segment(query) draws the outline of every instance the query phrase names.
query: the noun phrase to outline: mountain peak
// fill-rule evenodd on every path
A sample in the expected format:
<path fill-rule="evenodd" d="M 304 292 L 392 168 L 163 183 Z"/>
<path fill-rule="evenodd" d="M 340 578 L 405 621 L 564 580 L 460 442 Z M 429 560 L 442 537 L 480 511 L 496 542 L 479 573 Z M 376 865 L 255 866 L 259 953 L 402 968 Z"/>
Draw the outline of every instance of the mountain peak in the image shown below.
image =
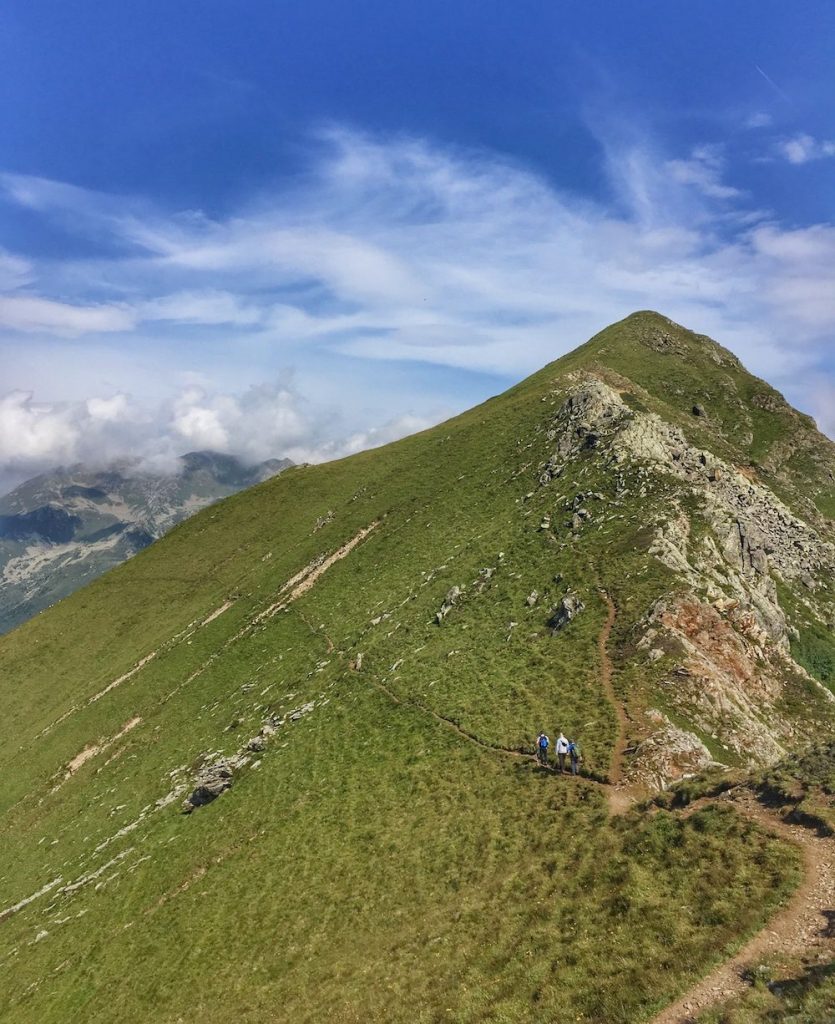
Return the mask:
<path fill-rule="evenodd" d="M 696 358 L 699 366 L 706 359 L 717 365 L 739 369 L 743 367 L 739 359 L 729 350 L 708 336 L 696 333 L 658 312 L 650 310 L 642 310 L 633 313 L 602 331 L 591 341 L 604 340 L 606 344 L 628 347 L 637 343 L 656 353 L 684 358 Z"/>
<path fill-rule="evenodd" d="M 357 456 L 280 475 L 197 514 L 137 556 L 0 640 L 5 870 L 0 878 L 0 982 L 21 1023 L 83 1016 L 91 1024 L 144 1022 L 151 1003 L 159 1020 L 188 1020 L 216 1006 L 222 1020 L 289 1019 L 308 1024 L 328 1014 L 346 1020 L 474 1020 L 578 1019 L 623 1024 L 648 1019 L 710 965 L 717 949 L 736 948 L 774 912 L 796 880 L 797 853 L 735 809 L 762 792 L 821 822 L 835 822 L 830 761 L 812 743 L 835 732 L 835 550 L 833 448 L 771 389 L 718 348 L 653 313 L 624 320 L 507 392 L 433 429 Z M 580 742 L 579 775 L 563 773 L 536 746 L 540 731 Z M 804 785 L 774 783 L 803 766 Z M 69 965 L 94 965 L 96 985 Z"/>

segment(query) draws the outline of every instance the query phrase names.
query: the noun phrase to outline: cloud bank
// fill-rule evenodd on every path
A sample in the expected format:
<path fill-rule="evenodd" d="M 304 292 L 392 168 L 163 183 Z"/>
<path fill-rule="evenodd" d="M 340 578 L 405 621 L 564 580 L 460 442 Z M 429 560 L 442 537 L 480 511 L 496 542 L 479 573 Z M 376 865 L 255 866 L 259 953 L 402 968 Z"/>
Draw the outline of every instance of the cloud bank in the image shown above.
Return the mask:
<path fill-rule="evenodd" d="M 233 454 L 252 464 L 279 455 L 300 463 L 338 458 L 392 441 L 431 425 L 432 420 L 408 414 L 393 418 L 379 426 L 335 437 L 329 436 L 291 382 L 255 386 L 240 394 L 210 392 L 196 385 L 185 388 L 173 399 L 153 408 L 136 402 L 124 394 L 78 402 L 38 403 L 31 392 L 13 391 L 0 398 L 0 480 L 7 479 L 10 485 L 44 469 L 81 462 L 99 468 L 128 455 L 137 460 L 136 472 L 176 472 L 181 468 L 176 456 L 188 451 L 211 450 Z"/>
<path fill-rule="evenodd" d="M 610 192 L 606 202 L 560 191 L 532 170 L 487 152 L 460 152 L 416 138 L 378 138 L 332 129 L 312 147 L 307 172 L 221 217 L 156 208 L 146 200 L 104 195 L 57 182 L 6 174 L 0 180 L 5 201 L 101 250 L 97 257 L 55 259 L 0 251 L 0 347 L 21 376 L 0 404 L 0 468 L 24 472 L 71 460 L 137 452 L 150 459 L 205 446 L 257 459 L 273 455 L 310 460 L 346 453 L 427 424 L 457 406 L 410 382 L 409 365 L 443 368 L 456 375 L 491 374 L 495 391 L 574 347 L 608 323 L 640 308 L 653 308 L 724 343 L 814 414 L 833 385 L 832 342 L 835 337 L 835 224 L 785 225 L 730 180 L 722 148 L 706 145 L 672 158 L 645 141 L 603 145 Z M 94 346 L 131 357 L 137 367 L 152 358 L 156 392 L 136 399 L 130 371 L 103 387 L 91 368 L 87 392 L 78 359 Z M 34 358 L 21 358 L 21 348 L 49 353 L 43 379 L 31 379 Z M 304 393 L 276 368 L 299 367 L 309 389 Z M 57 395 L 62 374 L 83 394 Z M 802 138 L 784 154 L 789 162 L 801 163 Z M 311 380 L 331 404 L 311 404 Z M 195 371 L 209 378 L 198 386 L 184 382 Z"/>

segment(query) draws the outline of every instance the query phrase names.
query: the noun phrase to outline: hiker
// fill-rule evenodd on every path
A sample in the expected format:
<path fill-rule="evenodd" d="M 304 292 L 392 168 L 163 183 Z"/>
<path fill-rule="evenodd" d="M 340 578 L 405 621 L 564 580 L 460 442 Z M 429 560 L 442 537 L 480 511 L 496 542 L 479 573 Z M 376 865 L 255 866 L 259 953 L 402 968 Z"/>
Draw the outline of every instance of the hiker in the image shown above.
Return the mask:
<path fill-rule="evenodd" d="M 559 773 L 565 773 L 565 767 L 566 757 L 568 753 L 569 743 L 565 736 L 560 731 L 555 747 L 557 758 Z"/>
<path fill-rule="evenodd" d="M 537 738 L 537 758 L 540 764 L 547 766 L 548 764 L 548 749 L 550 745 L 549 737 L 542 731 Z"/>
<path fill-rule="evenodd" d="M 575 776 L 579 775 L 579 764 L 581 760 L 581 754 L 577 743 L 573 740 L 569 740 L 567 753 L 569 754 L 571 769 L 571 774 Z"/>

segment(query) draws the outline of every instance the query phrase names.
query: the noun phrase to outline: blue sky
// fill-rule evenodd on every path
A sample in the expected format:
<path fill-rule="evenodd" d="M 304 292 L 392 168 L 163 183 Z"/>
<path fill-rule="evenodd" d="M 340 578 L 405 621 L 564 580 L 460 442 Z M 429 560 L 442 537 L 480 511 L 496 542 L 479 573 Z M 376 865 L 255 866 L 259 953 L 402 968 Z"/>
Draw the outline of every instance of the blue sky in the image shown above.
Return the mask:
<path fill-rule="evenodd" d="M 717 338 L 835 432 L 835 112 L 835 5 L 827 3 L 726 2 L 434 2 L 147 2 L 140 4 L 13 0 L 0 11 L 0 485 L 56 463 L 134 453 L 165 466 L 177 451 L 213 446 L 254 458 L 286 454 L 298 459 L 330 458 L 416 429 L 502 389 L 635 308 L 654 308 Z"/>

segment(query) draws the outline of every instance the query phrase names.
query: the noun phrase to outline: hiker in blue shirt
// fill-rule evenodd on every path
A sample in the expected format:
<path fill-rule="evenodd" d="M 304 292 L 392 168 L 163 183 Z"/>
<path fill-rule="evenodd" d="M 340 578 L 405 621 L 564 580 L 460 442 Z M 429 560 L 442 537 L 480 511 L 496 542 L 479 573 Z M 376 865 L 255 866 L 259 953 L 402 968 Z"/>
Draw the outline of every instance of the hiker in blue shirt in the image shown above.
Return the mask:
<path fill-rule="evenodd" d="M 537 738 L 537 756 L 539 763 L 545 766 L 548 766 L 548 750 L 550 743 L 548 736 L 542 731 Z"/>
<path fill-rule="evenodd" d="M 568 747 L 568 753 L 570 760 L 571 770 L 571 774 L 575 776 L 579 774 L 579 763 L 581 759 L 580 749 L 574 740 L 569 740 Z"/>

